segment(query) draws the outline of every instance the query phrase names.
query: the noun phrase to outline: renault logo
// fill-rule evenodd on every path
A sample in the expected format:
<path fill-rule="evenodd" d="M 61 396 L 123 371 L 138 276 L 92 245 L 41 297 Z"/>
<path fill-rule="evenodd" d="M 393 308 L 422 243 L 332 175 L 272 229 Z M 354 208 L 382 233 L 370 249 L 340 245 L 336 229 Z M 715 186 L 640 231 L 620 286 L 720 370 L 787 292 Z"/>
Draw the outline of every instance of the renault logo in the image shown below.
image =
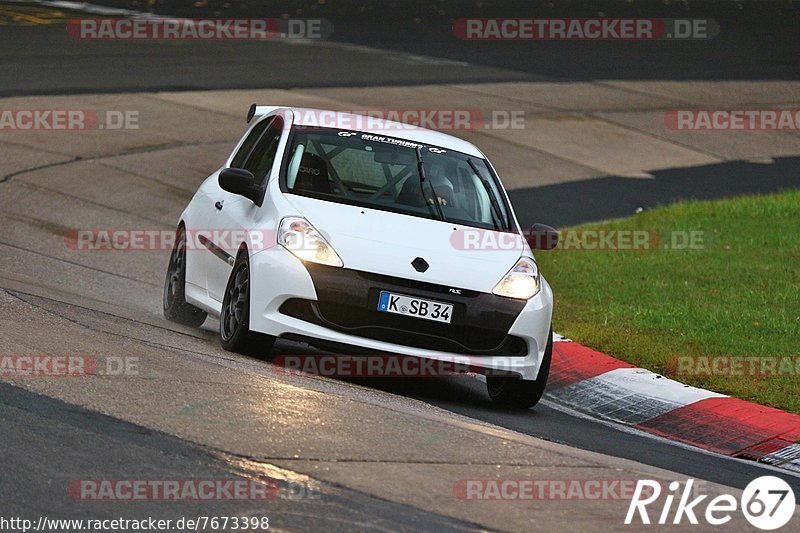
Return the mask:
<path fill-rule="evenodd" d="M 421 257 L 416 257 L 411 263 L 415 270 L 421 273 L 423 273 L 428 269 L 430 265 Z"/>

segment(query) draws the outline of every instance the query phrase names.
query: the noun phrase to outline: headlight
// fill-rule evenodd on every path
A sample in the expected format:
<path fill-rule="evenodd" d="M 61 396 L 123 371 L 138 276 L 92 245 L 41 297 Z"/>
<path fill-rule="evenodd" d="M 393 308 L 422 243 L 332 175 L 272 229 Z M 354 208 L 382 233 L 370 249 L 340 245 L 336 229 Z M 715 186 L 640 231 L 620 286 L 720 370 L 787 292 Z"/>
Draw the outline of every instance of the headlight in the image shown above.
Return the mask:
<path fill-rule="evenodd" d="M 500 296 L 521 299 L 529 299 L 538 293 L 540 289 L 538 268 L 534 260 L 523 256 L 517 262 L 514 266 L 500 281 L 493 289 L 493 293 Z"/>
<path fill-rule="evenodd" d="M 343 262 L 333 248 L 324 238 L 306 219 L 299 217 L 286 217 L 281 221 L 278 233 L 278 243 L 284 247 L 301 260 L 337 267 L 343 267 Z"/>

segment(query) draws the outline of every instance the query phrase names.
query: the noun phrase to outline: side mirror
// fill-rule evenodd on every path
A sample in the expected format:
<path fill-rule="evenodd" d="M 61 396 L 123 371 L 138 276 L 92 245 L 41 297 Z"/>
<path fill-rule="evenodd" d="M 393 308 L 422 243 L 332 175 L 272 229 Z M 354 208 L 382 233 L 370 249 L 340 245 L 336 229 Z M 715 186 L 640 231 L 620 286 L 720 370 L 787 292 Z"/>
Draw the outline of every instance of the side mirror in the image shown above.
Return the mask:
<path fill-rule="evenodd" d="M 552 250 L 557 246 L 559 239 L 559 232 L 550 226 L 537 223 L 532 226 L 529 232 L 528 237 L 529 246 L 533 249 L 546 250 Z"/>
<path fill-rule="evenodd" d="M 218 177 L 218 183 L 222 189 L 231 193 L 243 196 L 249 199 L 254 203 L 258 204 L 261 200 L 263 189 L 256 184 L 254 176 L 248 171 L 244 169 L 232 168 L 225 168 L 220 173 Z"/>

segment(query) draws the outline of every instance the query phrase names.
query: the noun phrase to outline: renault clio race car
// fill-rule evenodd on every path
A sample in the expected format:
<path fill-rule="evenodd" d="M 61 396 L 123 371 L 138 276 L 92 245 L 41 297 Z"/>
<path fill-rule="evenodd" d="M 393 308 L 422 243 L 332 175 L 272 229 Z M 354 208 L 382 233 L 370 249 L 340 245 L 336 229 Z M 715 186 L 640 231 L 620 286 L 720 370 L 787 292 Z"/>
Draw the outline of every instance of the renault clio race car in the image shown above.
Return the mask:
<path fill-rule="evenodd" d="M 268 355 L 277 337 L 303 342 L 340 353 L 398 354 L 442 361 L 467 358 L 470 366 L 485 374 L 491 400 L 512 408 L 529 407 L 539 402 L 546 385 L 551 358 L 553 293 L 538 267 L 495 170 L 478 147 L 450 135 L 386 120 L 322 110 L 252 105 L 248 117 L 251 126 L 222 167 L 203 182 L 180 218 L 165 283 L 163 305 L 166 318 L 188 325 L 201 326 L 208 315 L 219 316 L 219 338 L 225 350 Z M 555 230 L 542 225 L 547 236 L 545 248 L 553 248 Z"/>

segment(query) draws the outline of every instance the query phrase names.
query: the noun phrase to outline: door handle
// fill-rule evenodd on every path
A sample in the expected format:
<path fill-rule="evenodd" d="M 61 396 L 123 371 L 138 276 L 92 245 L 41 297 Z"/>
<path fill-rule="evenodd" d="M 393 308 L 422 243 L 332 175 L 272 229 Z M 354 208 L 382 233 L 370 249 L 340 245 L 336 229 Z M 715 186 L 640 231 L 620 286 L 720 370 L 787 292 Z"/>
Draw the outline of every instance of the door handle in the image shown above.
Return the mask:
<path fill-rule="evenodd" d="M 214 205 L 217 210 L 222 210 L 223 208 L 223 201 L 217 201 Z"/>

